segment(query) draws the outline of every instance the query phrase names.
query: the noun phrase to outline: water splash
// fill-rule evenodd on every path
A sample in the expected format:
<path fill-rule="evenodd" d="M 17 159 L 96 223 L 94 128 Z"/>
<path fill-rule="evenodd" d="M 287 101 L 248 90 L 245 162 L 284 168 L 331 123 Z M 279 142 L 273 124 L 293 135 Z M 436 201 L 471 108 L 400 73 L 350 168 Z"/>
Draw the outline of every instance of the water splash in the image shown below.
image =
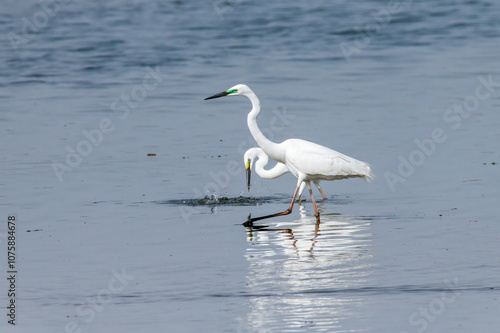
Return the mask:
<path fill-rule="evenodd" d="M 208 195 L 203 198 L 199 199 L 179 199 L 160 201 L 156 201 L 156 203 L 163 204 L 179 205 L 196 206 L 214 206 L 218 205 L 239 206 L 256 206 L 263 203 L 275 202 L 283 200 L 283 197 L 257 197 L 259 198 L 251 197 L 246 197 L 240 196 L 236 197 L 218 196 L 215 192 L 214 194 Z"/>

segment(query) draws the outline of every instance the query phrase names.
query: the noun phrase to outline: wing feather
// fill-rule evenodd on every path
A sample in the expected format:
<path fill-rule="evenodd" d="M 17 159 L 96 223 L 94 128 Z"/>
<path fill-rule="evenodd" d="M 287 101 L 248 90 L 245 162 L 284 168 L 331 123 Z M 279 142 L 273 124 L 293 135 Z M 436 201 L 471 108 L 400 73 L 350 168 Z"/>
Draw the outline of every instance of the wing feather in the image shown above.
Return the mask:
<path fill-rule="evenodd" d="M 290 140 L 289 147 L 286 158 L 288 166 L 300 171 L 306 175 L 308 179 L 322 179 L 329 180 L 342 179 L 356 177 L 363 177 L 368 179 L 372 178 L 371 172 L 369 164 L 358 160 L 323 146 L 301 140 Z"/>

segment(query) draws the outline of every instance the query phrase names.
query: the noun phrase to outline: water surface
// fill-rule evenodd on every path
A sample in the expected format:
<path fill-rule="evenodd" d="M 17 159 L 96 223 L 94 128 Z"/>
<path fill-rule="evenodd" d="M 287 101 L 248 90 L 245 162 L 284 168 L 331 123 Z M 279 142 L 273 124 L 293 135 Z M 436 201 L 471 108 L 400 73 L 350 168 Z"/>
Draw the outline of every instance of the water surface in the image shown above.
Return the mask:
<path fill-rule="evenodd" d="M 9 4 L 1 14 L 0 83 L 2 148 L 0 192 L 3 220 L 14 213 L 18 219 L 18 332 L 59 332 L 160 331 L 177 332 L 490 332 L 498 328 L 500 266 L 498 240 L 499 118 L 498 21 L 500 6 L 490 1 L 402 1 L 396 11 L 387 1 L 237 2 L 113 1 L 102 3 L 63 2 L 44 10 L 36 0 Z M 371 164 L 377 181 L 347 180 L 322 184 L 329 200 L 319 202 L 321 222 L 317 225 L 309 199 L 300 203 L 290 215 L 256 223 L 253 229 L 242 227 L 249 214 L 256 217 L 286 209 L 297 181 L 289 174 L 272 181 L 254 177 L 251 192 L 247 193 L 243 165 L 243 151 L 256 145 L 245 123 L 250 104 L 245 98 L 203 99 L 239 83 L 246 83 L 257 93 L 264 107 L 258 124 L 274 142 L 296 137 L 320 143 Z M 6 243 L 7 229 L 3 227 L 1 243 Z M 3 317 L 2 328 L 14 331 Z M 23 43 L 11 43 L 15 33 Z"/>

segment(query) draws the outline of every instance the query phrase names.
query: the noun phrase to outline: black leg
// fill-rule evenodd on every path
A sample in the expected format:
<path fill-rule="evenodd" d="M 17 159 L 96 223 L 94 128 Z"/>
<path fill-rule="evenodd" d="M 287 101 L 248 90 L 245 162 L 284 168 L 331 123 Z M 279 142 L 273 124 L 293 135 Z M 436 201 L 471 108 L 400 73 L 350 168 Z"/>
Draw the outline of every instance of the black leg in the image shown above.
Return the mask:
<path fill-rule="evenodd" d="M 264 219 L 280 216 L 287 215 L 291 213 L 293 208 L 296 197 L 300 186 L 297 186 L 295 191 L 290 205 L 288 209 L 282 212 L 254 218 L 249 218 L 244 224 L 244 226 L 252 226 L 253 222 Z"/>

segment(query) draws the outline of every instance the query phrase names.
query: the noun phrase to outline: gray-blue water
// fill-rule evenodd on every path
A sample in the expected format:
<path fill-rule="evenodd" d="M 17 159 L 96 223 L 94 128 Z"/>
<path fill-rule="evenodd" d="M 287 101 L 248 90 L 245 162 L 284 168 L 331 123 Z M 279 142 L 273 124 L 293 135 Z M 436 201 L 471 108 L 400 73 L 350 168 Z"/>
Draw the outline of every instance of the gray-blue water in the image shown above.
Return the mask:
<path fill-rule="evenodd" d="M 492 332 L 498 331 L 500 268 L 498 185 L 500 177 L 500 39 L 500 4 L 494 1 L 294 1 L 285 3 L 264 1 L 220 1 L 210 2 L 118 0 L 104 2 L 52 0 L 9 2 L 0 13 L 0 127 L 2 143 L 0 189 L 0 267 L 7 276 L 8 216 L 16 216 L 16 326 L 9 324 L 6 278 L 0 283 L 2 332 Z M 203 100 L 238 83 L 247 83 L 262 101 L 259 125 L 270 139 L 278 142 L 294 137 L 314 141 L 371 164 L 377 180 L 372 184 L 357 179 L 321 183 L 329 199 L 318 202 L 322 221 L 317 225 L 310 200 L 302 201 L 290 215 L 263 221 L 250 230 L 241 225 L 247 218 L 283 211 L 289 204 L 296 181 L 290 174 L 271 181 L 254 176 L 251 192 L 246 192 L 243 151 L 255 145 L 245 122 L 251 103 L 243 97 Z"/>

